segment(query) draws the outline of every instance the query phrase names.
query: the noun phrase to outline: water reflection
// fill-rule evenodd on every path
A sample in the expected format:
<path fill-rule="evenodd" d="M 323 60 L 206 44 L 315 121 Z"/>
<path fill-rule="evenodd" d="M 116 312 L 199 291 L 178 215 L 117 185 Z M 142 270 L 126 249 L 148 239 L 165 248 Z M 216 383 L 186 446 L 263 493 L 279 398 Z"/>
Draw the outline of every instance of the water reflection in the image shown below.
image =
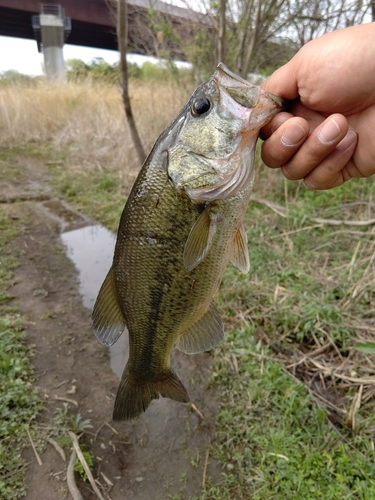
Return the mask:
<path fill-rule="evenodd" d="M 67 252 L 67 256 L 71 259 L 78 271 L 79 275 L 79 289 L 85 307 L 92 309 L 101 285 L 112 263 L 113 254 L 116 237 L 111 231 L 100 225 L 92 225 L 61 233 L 61 237 Z M 114 372 L 120 378 L 128 356 L 128 336 L 126 332 L 120 338 L 114 346 L 110 347 L 110 352 L 111 368 Z"/>
<path fill-rule="evenodd" d="M 93 225 L 62 233 L 61 238 L 67 249 L 67 255 L 73 262 L 79 272 L 80 292 L 82 296 L 84 306 L 88 308 L 92 309 L 100 287 L 111 265 L 112 261 L 115 242 L 115 235 L 103 226 L 99 225 Z"/>

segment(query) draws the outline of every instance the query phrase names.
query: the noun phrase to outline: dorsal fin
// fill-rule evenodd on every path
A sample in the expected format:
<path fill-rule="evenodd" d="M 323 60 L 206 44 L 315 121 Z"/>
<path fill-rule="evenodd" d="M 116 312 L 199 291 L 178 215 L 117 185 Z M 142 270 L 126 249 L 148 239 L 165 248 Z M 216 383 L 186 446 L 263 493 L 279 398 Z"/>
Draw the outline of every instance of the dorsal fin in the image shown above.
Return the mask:
<path fill-rule="evenodd" d="M 191 271 L 202 261 L 210 249 L 212 244 L 213 238 L 216 232 L 216 219 L 211 219 L 210 214 L 210 207 L 206 207 L 192 227 L 185 245 L 183 256 L 183 261 L 185 268 Z"/>
<path fill-rule="evenodd" d="M 221 342 L 224 337 L 224 326 L 219 313 L 213 301 L 212 301 L 206 313 L 191 327 L 178 338 L 175 344 L 176 347 L 181 351 L 188 354 L 194 354 L 210 350 Z"/>
<path fill-rule="evenodd" d="M 111 268 L 108 273 L 102 285 L 95 303 L 92 314 L 92 325 L 95 335 L 102 344 L 110 346 L 116 342 L 125 329 L 126 327 L 123 315 L 119 306 L 117 298 L 113 268 Z"/>
<path fill-rule="evenodd" d="M 235 235 L 233 242 L 232 250 L 231 259 L 232 264 L 238 268 L 243 274 L 247 274 L 250 269 L 250 264 L 248 248 L 247 242 L 248 243 L 246 231 L 242 224 Z"/>

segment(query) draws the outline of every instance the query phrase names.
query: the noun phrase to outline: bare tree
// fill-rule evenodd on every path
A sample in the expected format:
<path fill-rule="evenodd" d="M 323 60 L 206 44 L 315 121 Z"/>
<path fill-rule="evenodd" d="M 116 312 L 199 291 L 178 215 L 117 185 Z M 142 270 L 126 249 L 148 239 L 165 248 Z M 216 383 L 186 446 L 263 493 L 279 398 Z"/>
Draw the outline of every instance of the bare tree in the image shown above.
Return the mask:
<path fill-rule="evenodd" d="M 226 24 L 226 0 L 219 0 L 219 18 L 218 41 L 218 55 L 217 59 L 219 63 L 224 60 L 225 54 L 225 46 Z"/>
<path fill-rule="evenodd" d="M 186 9 L 160 2 L 151 4 L 151 0 L 147 13 L 138 12 L 140 7 L 130 4 L 128 14 L 132 20 L 131 45 L 137 45 L 147 52 L 157 54 L 171 61 L 171 68 L 173 59 L 180 58 L 191 62 L 197 80 L 201 80 L 211 74 L 217 62 L 221 60 L 245 78 L 249 72 L 270 71 L 288 61 L 300 47 L 313 38 L 335 29 L 361 23 L 375 17 L 375 0 L 214 0 L 200 0 L 200 5 L 192 0 L 185 0 Z M 125 2 L 119 0 L 118 9 Z"/>
<path fill-rule="evenodd" d="M 128 43 L 127 14 L 127 4 L 126 0 L 118 0 L 117 7 L 117 30 L 118 44 L 120 56 L 120 70 L 121 74 L 122 96 L 125 112 L 128 123 L 133 141 L 140 162 L 142 165 L 146 157 L 143 146 L 140 139 L 136 125 L 131 106 L 128 88 L 128 73 L 126 56 Z"/>
<path fill-rule="evenodd" d="M 363 23 L 366 19 L 370 20 L 370 12 L 373 4 L 375 8 L 375 1 L 351 0 L 316 0 L 312 1 L 306 0 L 294 0 L 294 4 L 297 8 L 294 14 L 291 18 L 290 32 L 293 37 L 300 46 L 317 37 L 334 30 Z"/>

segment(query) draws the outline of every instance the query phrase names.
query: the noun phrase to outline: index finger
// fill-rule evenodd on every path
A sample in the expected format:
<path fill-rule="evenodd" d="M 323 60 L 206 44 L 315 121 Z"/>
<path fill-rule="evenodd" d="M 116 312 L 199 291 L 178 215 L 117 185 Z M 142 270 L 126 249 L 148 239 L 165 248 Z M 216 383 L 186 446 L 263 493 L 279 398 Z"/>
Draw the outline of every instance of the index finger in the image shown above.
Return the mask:
<path fill-rule="evenodd" d="M 260 137 L 263 141 L 264 140 L 268 139 L 275 131 L 289 119 L 293 117 L 294 115 L 290 113 L 286 112 L 280 112 L 267 124 L 261 129 L 260 133 Z"/>

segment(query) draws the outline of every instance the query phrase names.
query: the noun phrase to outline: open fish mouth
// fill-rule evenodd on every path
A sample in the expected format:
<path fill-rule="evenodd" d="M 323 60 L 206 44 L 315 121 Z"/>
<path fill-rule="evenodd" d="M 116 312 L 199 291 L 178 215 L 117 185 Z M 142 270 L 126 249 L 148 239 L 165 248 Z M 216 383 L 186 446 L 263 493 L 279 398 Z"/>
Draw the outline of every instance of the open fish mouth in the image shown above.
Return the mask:
<path fill-rule="evenodd" d="M 263 91 L 260 87 L 252 85 L 251 83 L 229 70 L 224 64 L 220 62 L 212 78 L 220 87 L 225 89 L 236 102 L 246 108 L 254 108 L 258 105 L 265 106 L 270 110 L 270 106 L 274 106 L 275 110 L 274 114 L 276 114 L 289 106 L 289 102 L 271 93 Z"/>

